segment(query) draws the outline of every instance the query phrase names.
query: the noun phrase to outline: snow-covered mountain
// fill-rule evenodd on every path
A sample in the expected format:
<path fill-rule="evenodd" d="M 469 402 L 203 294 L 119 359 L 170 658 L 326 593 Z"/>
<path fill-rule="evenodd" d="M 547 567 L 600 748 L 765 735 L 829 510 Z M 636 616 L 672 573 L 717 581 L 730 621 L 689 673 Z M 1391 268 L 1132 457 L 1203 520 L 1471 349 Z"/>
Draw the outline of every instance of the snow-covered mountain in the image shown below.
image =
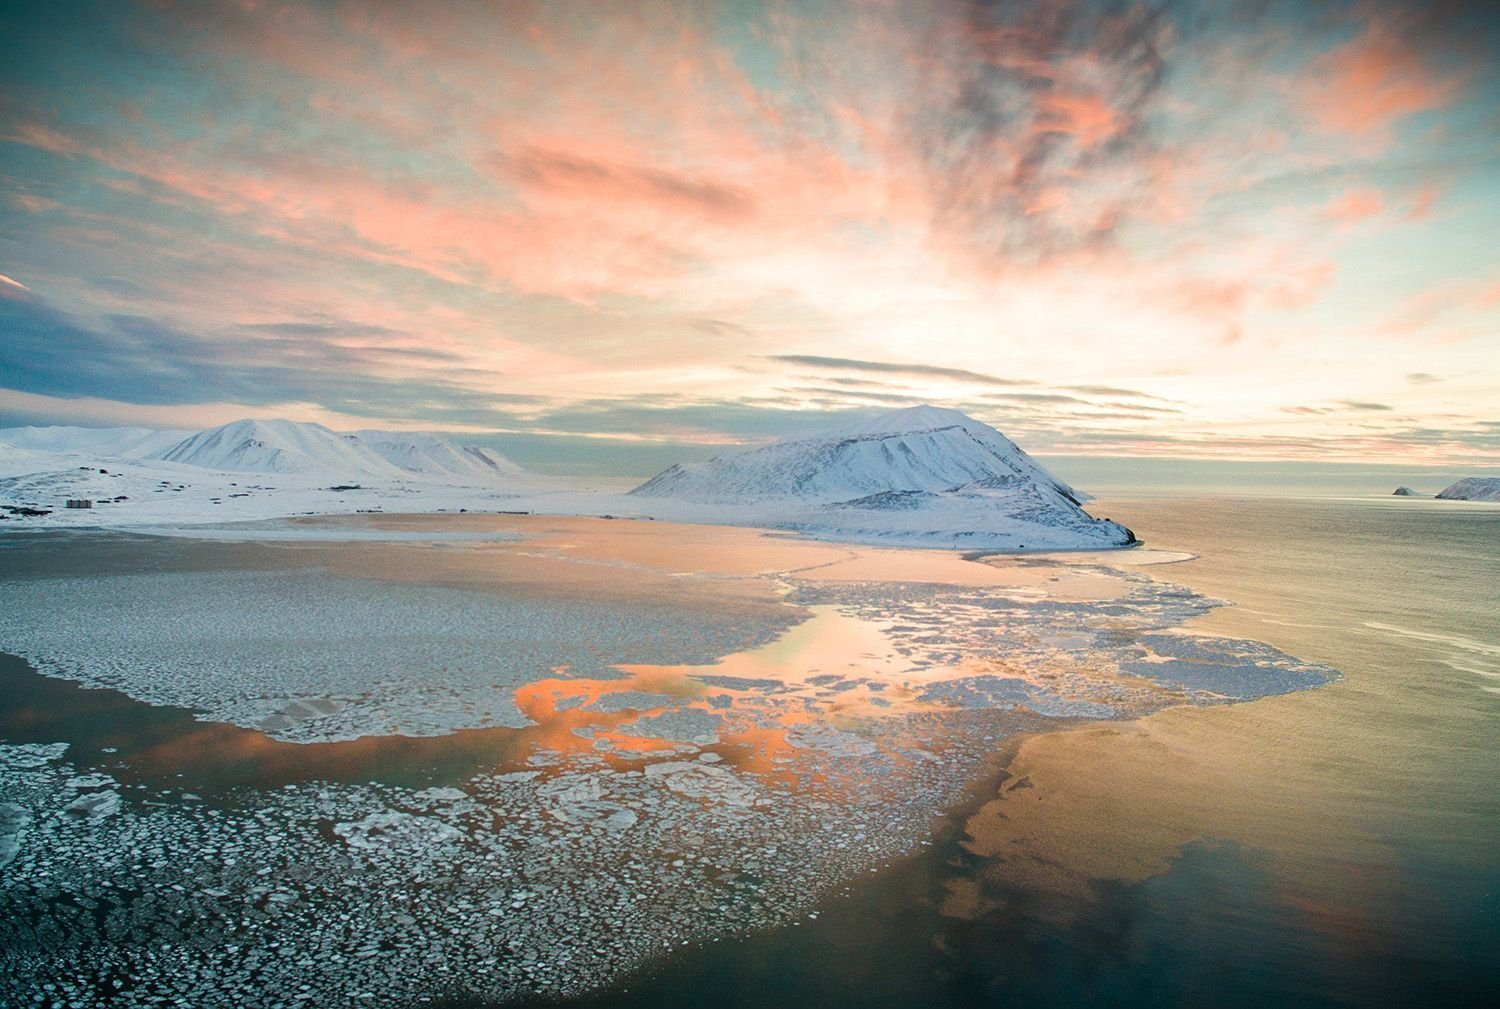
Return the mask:
<path fill-rule="evenodd" d="M 438 436 L 417 433 L 374 431 L 354 432 L 356 437 L 387 462 L 404 472 L 438 478 L 464 478 L 490 480 L 499 477 L 515 477 L 523 474 L 522 469 L 502 455 L 490 449 L 474 446 L 458 446 Z"/>
<path fill-rule="evenodd" d="M 320 424 L 277 420 L 242 420 L 195 433 L 151 454 L 149 458 L 227 472 L 322 474 L 331 480 L 416 478 L 440 482 L 487 483 L 524 476 L 524 471 L 495 451 L 479 447 L 457 446 L 443 438 L 429 434 L 381 431 L 336 432 Z"/>
<path fill-rule="evenodd" d="M 72 453 L 119 459 L 143 458 L 168 448 L 192 433 L 180 430 L 157 430 L 137 427 L 91 428 L 72 426 L 28 427 L 0 429 L 0 442 L 35 452 Z"/>
<path fill-rule="evenodd" d="M 978 483 L 995 488 L 1037 484 L 1077 502 L 1077 494 L 1048 473 L 1007 437 L 957 411 L 924 405 L 887 413 L 872 420 L 806 438 L 782 440 L 759 448 L 725 454 L 703 463 L 673 466 L 630 493 L 643 496 L 663 496 L 709 502 L 788 498 L 849 502 L 872 495 L 919 492 L 939 493 Z"/>
<path fill-rule="evenodd" d="M 251 420 L 247 419 L 200 431 L 168 447 L 151 454 L 150 458 L 219 471 L 266 473 L 322 474 L 337 480 L 367 475 L 393 478 L 401 476 L 400 470 L 354 435 L 337 433 L 320 424 L 278 420 Z"/>
<path fill-rule="evenodd" d="M 1462 479 L 1446 487 L 1435 496 L 1439 499 L 1496 502 L 1500 502 L 1500 478 L 1490 477 L 1472 477 Z"/>
<path fill-rule="evenodd" d="M 0 475 L 23 472 L 44 465 L 47 457 L 37 452 L 0 440 Z"/>
<path fill-rule="evenodd" d="M 1120 546 L 1134 541 L 1126 527 L 1091 517 L 1079 506 L 1084 497 L 1060 481 L 999 432 L 956 411 L 923 405 L 886 414 L 872 420 L 805 438 L 787 439 L 763 447 L 727 453 L 704 463 L 673 466 L 631 492 L 632 497 L 729 511 L 736 523 L 765 525 L 847 540 L 1006 549 Z"/>
<path fill-rule="evenodd" d="M 511 510 L 518 495 L 551 491 L 548 480 L 527 473 L 491 449 L 457 447 L 436 436 L 387 432 L 339 433 L 317 424 L 277 420 L 243 420 L 198 432 L 151 432 L 144 429 L 27 428 L 0 430 L 0 520 L 5 528 L 96 525 L 127 526 L 215 523 L 296 515 L 384 511 L 409 512 Z M 88 502 L 78 509 L 68 502 Z"/>

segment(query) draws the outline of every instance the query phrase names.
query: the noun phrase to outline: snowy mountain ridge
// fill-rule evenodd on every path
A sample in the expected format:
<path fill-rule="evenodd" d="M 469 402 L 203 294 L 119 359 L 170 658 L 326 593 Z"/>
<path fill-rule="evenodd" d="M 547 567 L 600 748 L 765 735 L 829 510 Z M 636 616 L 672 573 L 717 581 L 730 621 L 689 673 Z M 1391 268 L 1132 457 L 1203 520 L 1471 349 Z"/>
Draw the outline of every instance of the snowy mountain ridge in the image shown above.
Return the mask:
<path fill-rule="evenodd" d="M 0 429 L 0 443 L 12 447 L 11 458 L 22 450 L 43 461 L 47 455 L 73 455 L 101 461 L 118 460 L 160 461 L 220 472 L 319 475 L 334 482 L 361 479 L 421 479 L 443 481 L 464 480 L 485 483 L 524 477 L 526 472 L 499 453 L 483 447 L 456 445 L 437 435 L 370 430 L 348 433 L 334 431 L 323 424 L 276 419 L 244 419 L 196 432 L 160 431 L 139 428 L 31 427 Z"/>
<path fill-rule="evenodd" d="M 279 420 L 242 420 L 197 432 L 153 432 L 145 429 L 23 428 L 0 430 L 0 520 L 6 528 L 96 526 L 186 526 L 316 514 L 509 510 L 518 495 L 556 491 L 556 482 L 525 472 L 495 451 L 456 446 L 437 436 L 374 431 L 339 433 L 319 424 Z"/>
<path fill-rule="evenodd" d="M 144 458 L 168 448 L 193 433 L 182 430 L 159 430 L 135 427 L 91 428 L 72 426 L 27 426 L 0 430 L 0 441 L 20 449 L 36 452 L 53 452 L 89 454 L 100 457 L 121 459 Z"/>
<path fill-rule="evenodd" d="M 320 424 L 278 420 L 255 420 L 245 419 L 198 432 L 169 447 L 151 454 L 149 458 L 219 471 L 266 473 L 320 473 L 340 479 L 368 475 L 396 478 L 402 472 L 356 436 L 340 434 Z"/>
<path fill-rule="evenodd" d="M 478 446 L 458 446 L 440 437 L 427 434 L 364 430 L 347 437 L 357 438 L 383 459 L 403 472 L 435 477 L 469 477 L 483 479 L 520 476 L 525 471 L 498 452 Z"/>

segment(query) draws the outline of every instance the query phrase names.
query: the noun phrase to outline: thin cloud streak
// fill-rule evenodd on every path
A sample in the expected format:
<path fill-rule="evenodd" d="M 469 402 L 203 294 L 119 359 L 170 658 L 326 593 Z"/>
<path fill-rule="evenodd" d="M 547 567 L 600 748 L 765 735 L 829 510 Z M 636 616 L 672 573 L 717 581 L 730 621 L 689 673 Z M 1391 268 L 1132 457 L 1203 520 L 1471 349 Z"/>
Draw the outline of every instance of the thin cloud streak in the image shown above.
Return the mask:
<path fill-rule="evenodd" d="M 1012 379 L 961 369 L 909 363 L 870 361 L 858 359 L 789 354 L 785 355 L 770 355 L 767 359 L 789 364 L 833 370 L 873 372 L 892 375 L 931 378 L 951 379 L 962 382 L 984 385 L 1017 386 L 1034 384 L 1025 380 Z"/>

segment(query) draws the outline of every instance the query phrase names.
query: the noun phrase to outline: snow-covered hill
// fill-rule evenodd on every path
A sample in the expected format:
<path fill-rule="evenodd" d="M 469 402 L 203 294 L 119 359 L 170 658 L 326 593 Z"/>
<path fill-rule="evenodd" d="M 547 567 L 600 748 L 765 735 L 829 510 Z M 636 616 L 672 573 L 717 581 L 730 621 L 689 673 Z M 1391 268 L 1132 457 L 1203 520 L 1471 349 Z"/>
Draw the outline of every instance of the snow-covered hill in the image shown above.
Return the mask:
<path fill-rule="evenodd" d="M 136 427 L 88 428 L 72 426 L 0 428 L 0 442 L 36 452 L 75 453 L 115 459 L 143 458 L 168 448 L 190 435 L 190 431 L 172 430 L 156 430 Z"/>
<path fill-rule="evenodd" d="M 354 435 L 337 433 L 320 424 L 278 420 L 241 420 L 195 433 L 167 448 L 151 454 L 151 458 L 219 471 L 273 474 L 286 473 L 320 474 L 342 480 L 368 476 L 395 478 L 402 472 Z"/>
<path fill-rule="evenodd" d="M 1435 496 L 1439 499 L 1496 502 L 1500 502 L 1500 478 L 1488 477 L 1472 477 L 1462 479 L 1445 488 Z"/>
<path fill-rule="evenodd" d="M 227 472 L 320 474 L 332 480 L 418 478 L 434 480 L 488 483 L 525 476 L 521 469 L 494 450 L 457 445 L 431 434 L 380 431 L 336 432 L 320 424 L 277 420 L 242 420 L 192 434 L 149 454 L 149 458 Z"/>
<path fill-rule="evenodd" d="M 43 454 L 0 440 L 0 475 L 18 473 L 44 465 L 48 457 Z"/>
<path fill-rule="evenodd" d="M 364 511 L 510 510 L 517 495 L 549 488 L 548 481 L 525 472 L 491 449 L 458 447 L 432 435 L 384 432 L 338 433 L 321 425 L 280 420 L 242 420 L 195 433 L 153 432 L 143 429 L 30 428 L 0 430 L 0 516 L 5 528 L 98 525 L 116 526 L 169 525 Z M 89 500 L 89 509 L 69 509 L 66 501 Z"/>
<path fill-rule="evenodd" d="M 876 419 L 808 438 L 783 440 L 763 447 L 726 454 L 704 463 L 671 467 L 632 492 L 637 495 L 671 497 L 699 501 L 740 501 L 785 498 L 848 502 L 869 496 L 894 492 L 942 492 L 983 481 L 994 487 L 1040 484 L 1076 501 L 1076 496 L 1003 435 L 957 411 L 924 405 L 888 413 Z"/>
<path fill-rule="evenodd" d="M 522 476 L 524 470 L 494 450 L 473 446 L 459 446 L 434 435 L 377 431 L 358 431 L 354 435 L 380 457 L 403 472 L 441 478 L 463 478 L 487 480 Z"/>
<path fill-rule="evenodd" d="M 912 543 L 993 549 L 1081 548 L 1126 545 L 1134 540 L 1128 528 L 1088 516 L 1079 505 L 1083 496 L 1058 480 L 1001 433 L 959 412 L 925 405 L 889 413 L 870 421 L 806 438 L 784 440 L 763 447 L 728 453 L 701 464 L 673 466 L 630 493 L 647 508 L 682 516 L 723 513 L 723 521 L 796 530 L 820 537 L 867 542 Z"/>

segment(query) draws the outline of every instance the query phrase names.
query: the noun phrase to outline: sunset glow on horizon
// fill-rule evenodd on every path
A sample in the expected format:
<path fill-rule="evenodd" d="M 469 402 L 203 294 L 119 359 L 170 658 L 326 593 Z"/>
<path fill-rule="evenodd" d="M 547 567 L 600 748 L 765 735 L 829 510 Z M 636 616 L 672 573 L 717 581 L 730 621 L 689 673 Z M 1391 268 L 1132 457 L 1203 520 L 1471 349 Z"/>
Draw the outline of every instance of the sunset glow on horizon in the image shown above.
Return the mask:
<path fill-rule="evenodd" d="M 1036 2 L 286 4 L 228 0 L 202 3 L 8 4 L 0 19 L 9 59 L 0 72 L 0 423 L 201 427 L 247 416 L 317 420 L 337 429 L 369 427 L 556 437 L 559 454 L 576 438 L 718 446 L 804 432 L 841 417 L 929 401 L 965 411 L 1039 453 L 1500 464 L 1500 16 L 1488 5 Z"/>

